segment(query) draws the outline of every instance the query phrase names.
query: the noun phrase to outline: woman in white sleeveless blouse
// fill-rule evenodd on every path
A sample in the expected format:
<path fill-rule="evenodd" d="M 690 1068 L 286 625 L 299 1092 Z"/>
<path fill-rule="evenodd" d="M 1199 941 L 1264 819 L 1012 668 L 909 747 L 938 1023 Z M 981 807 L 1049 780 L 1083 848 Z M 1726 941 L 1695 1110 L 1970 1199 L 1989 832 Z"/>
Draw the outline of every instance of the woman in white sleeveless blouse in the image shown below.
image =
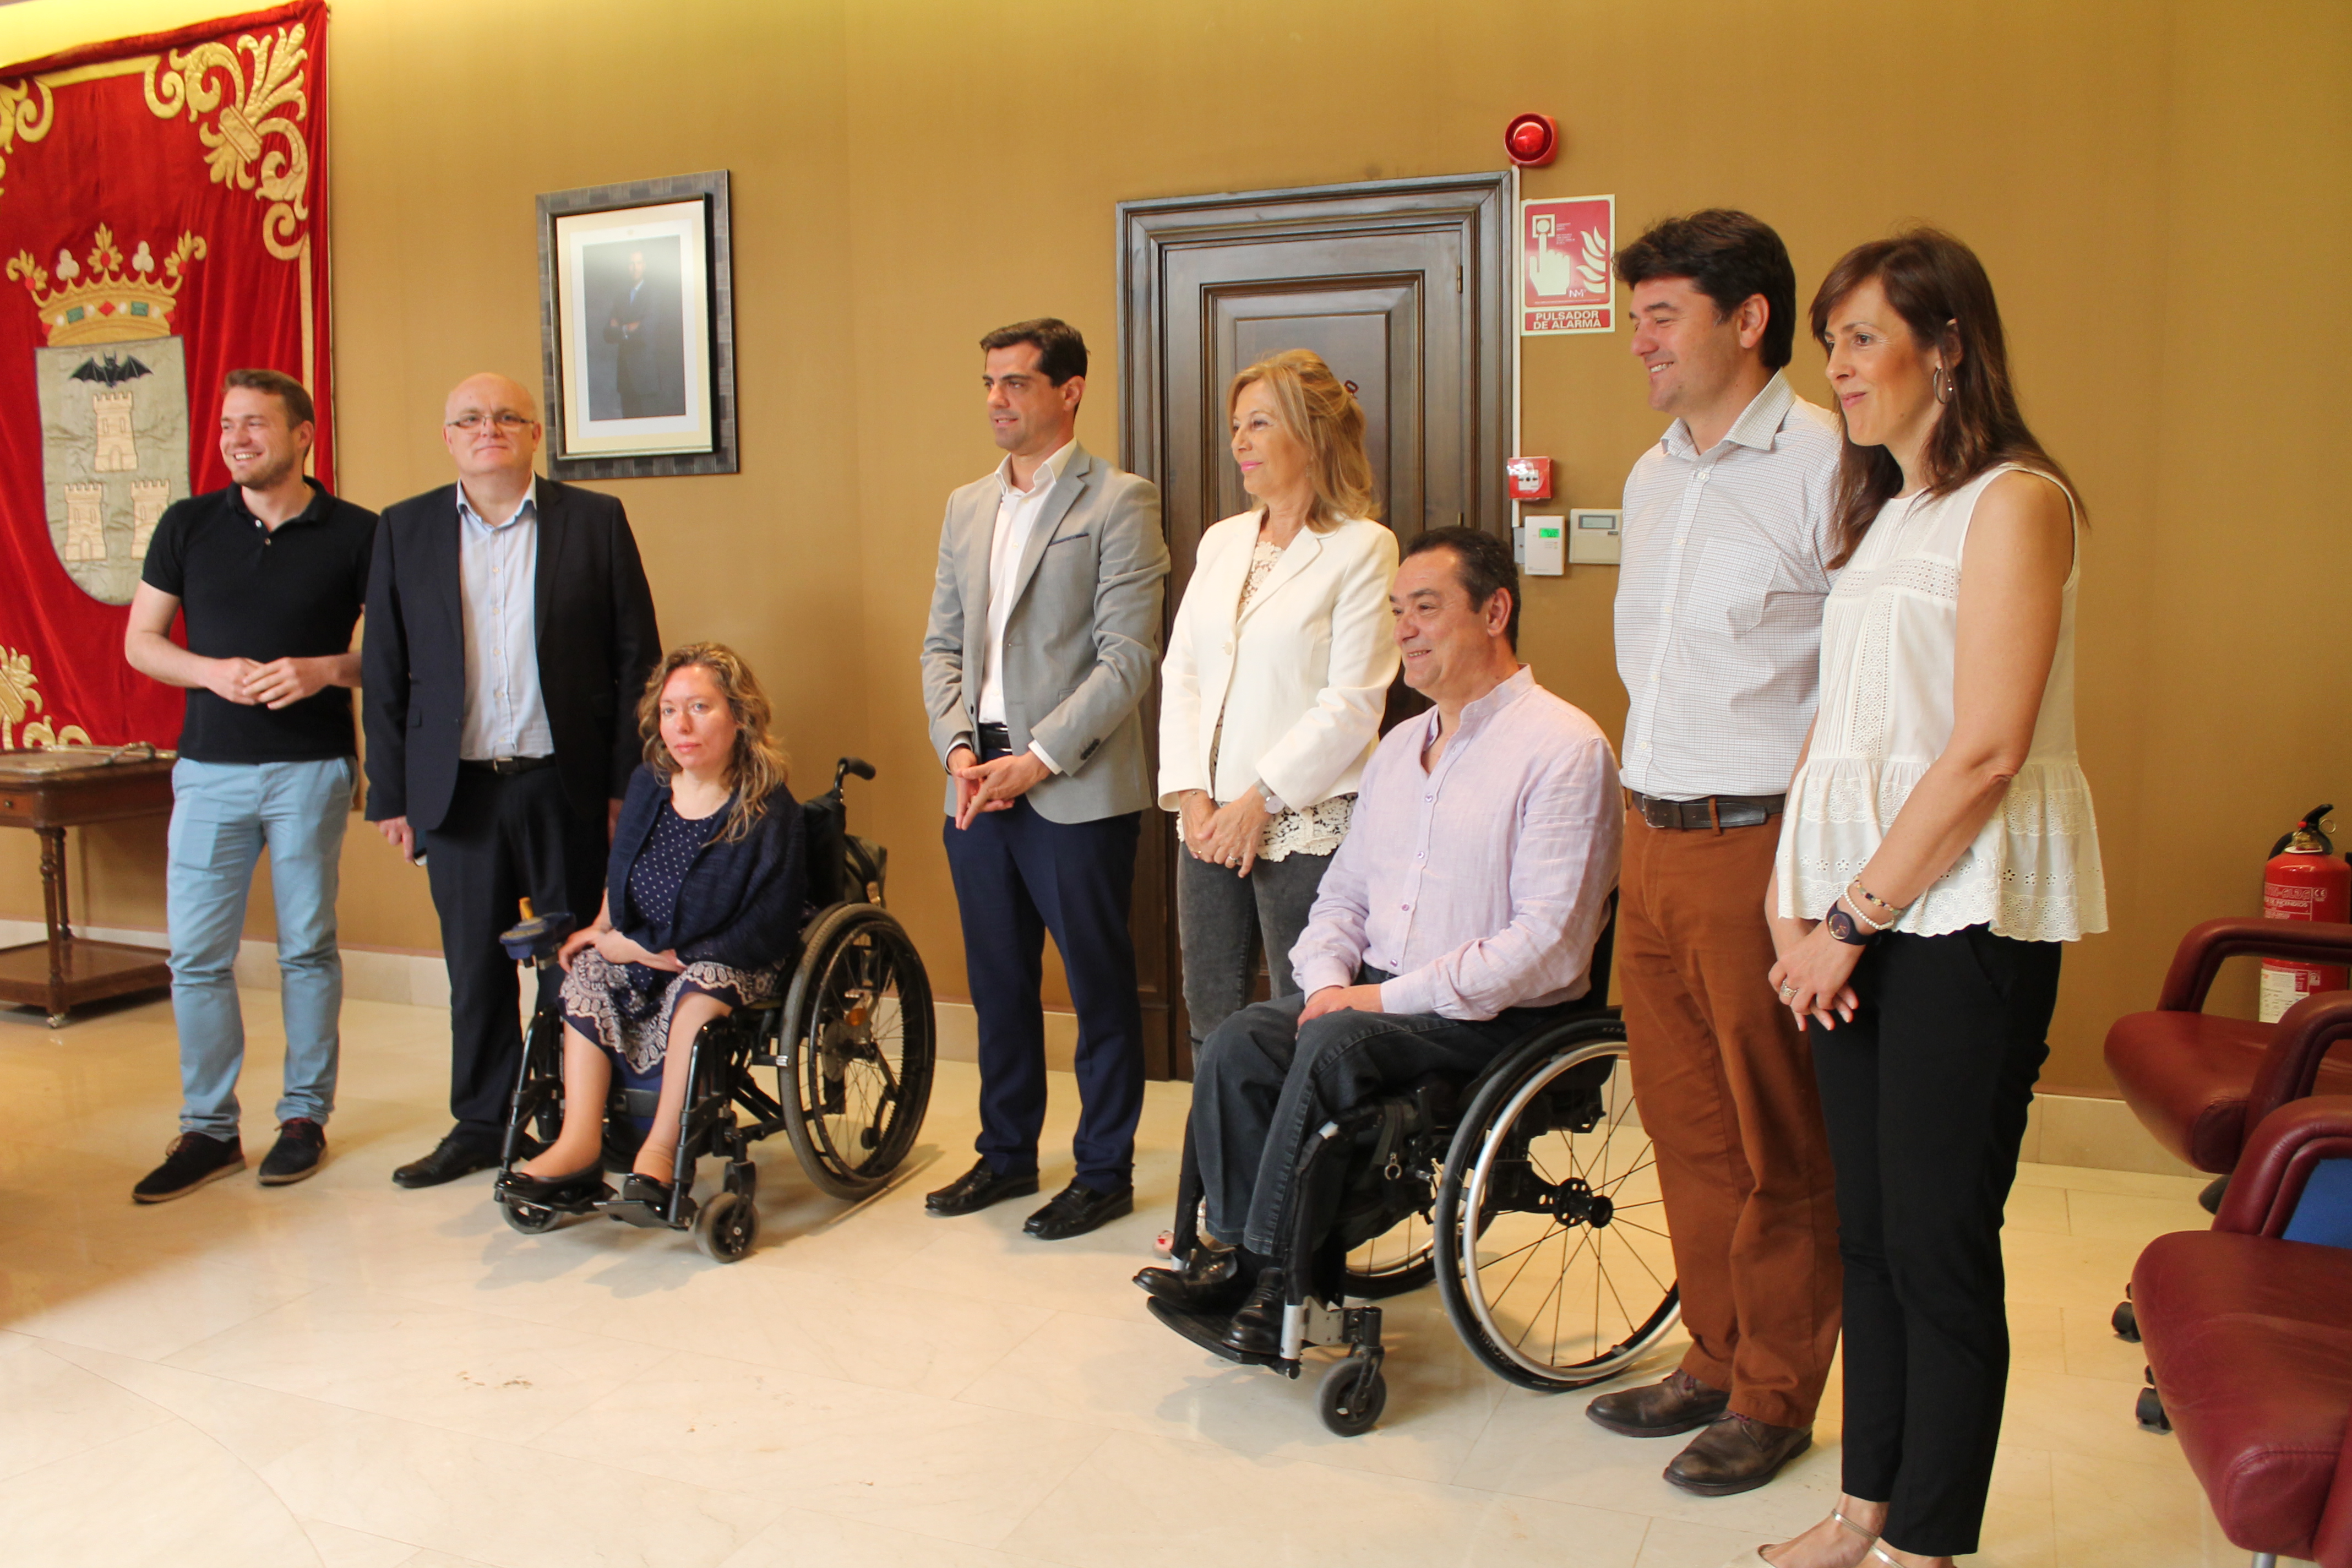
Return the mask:
<path fill-rule="evenodd" d="M 1780 956 L 1770 978 L 1811 1039 L 1834 1163 L 1844 1284 L 1843 1493 L 1833 1517 L 1761 1555 L 1779 1568 L 1940 1565 L 1976 1548 L 1999 1434 L 2009 1355 L 1999 1229 L 2055 1000 L 2061 942 L 2105 928 L 2103 882 L 2089 793 L 2075 754 L 2074 633 L 2082 526 L 2072 487 L 2019 416 L 1991 287 L 1974 254 L 1949 235 L 1917 229 L 1855 248 L 1830 272 L 1811 310 L 1847 433 L 1833 518 L 1843 567 L 1824 608 L 1820 710 L 1789 794 L 1769 912 Z"/>
<path fill-rule="evenodd" d="M 1289 956 L 1316 900 L 1323 873 L 1349 828 L 1360 775 L 1376 743 L 1387 690 L 1399 665 L 1387 595 L 1400 557 L 1394 535 L 1377 520 L 1361 405 L 1317 353 L 1297 349 L 1271 355 L 1236 374 L 1228 391 L 1232 451 L 1255 506 L 1205 531 L 1162 661 L 1159 804 L 1177 815 L 1181 845 L 1176 879 L 1187 1012 L 1195 1049 L 1225 1017 L 1247 1003 L 1262 951 L 1276 998 L 1297 991 Z"/>

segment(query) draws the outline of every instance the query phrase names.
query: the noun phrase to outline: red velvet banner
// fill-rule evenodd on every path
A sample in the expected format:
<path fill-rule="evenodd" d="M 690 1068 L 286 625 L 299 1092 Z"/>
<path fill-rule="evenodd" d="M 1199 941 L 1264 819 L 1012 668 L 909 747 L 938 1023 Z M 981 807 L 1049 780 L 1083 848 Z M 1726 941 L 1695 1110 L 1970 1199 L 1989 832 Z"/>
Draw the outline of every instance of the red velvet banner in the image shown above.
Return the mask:
<path fill-rule="evenodd" d="M 250 15 L 91 47 L 0 69 L 0 746 L 177 741 L 184 696 L 130 669 L 121 653 L 127 608 L 157 516 L 170 502 L 229 483 L 217 447 L 217 393 L 227 370 L 267 366 L 294 375 L 310 389 L 319 409 L 313 472 L 332 485 L 326 200 L 325 3 L 303 0 Z"/>

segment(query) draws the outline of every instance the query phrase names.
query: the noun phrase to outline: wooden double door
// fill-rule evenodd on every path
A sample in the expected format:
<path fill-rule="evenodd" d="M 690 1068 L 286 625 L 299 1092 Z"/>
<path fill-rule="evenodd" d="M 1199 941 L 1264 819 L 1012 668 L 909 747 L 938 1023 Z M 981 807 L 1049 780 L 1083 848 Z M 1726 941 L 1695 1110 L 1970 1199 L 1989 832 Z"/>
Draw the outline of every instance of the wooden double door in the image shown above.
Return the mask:
<path fill-rule="evenodd" d="M 1120 464 L 1160 485 L 1172 567 L 1166 605 L 1171 624 L 1191 579 L 1200 538 L 1210 525 L 1251 505 L 1229 452 L 1225 394 L 1233 374 L 1268 353 L 1295 347 L 1316 351 L 1354 391 L 1366 414 L 1367 442 L 1384 521 L 1406 541 L 1429 528 L 1465 524 L 1508 534 L 1504 478 L 1513 396 L 1509 335 L 1510 176 L 1496 174 L 1121 204 Z M 1151 1076 L 1189 1078 L 1192 1062 L 1174 901 L 1174 833 L 1165 813 L 1148 814 L 1132 913 Z M 1391 693 L 1391 722 L 1421 705 L 1402 685 Z M 1146 718 L 1156 756 L 1156 690 Z"/>

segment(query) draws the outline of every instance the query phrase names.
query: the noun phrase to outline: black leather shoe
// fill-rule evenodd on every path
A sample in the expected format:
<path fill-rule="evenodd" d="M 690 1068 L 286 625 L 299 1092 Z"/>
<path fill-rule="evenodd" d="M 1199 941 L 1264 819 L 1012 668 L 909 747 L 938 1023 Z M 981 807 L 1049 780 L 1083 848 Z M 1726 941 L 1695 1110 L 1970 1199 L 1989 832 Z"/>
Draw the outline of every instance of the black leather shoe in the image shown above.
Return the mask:
<path fill-rule="evenodd" d="M 624 1180 L 617 1198 L 606 1205 L 604 1213 L 612 1219 L 647 1228 L 667 1227 L 673 1185 L 634 1172 Z"/>
<path fill-rule="evenodd" d="M 1713 1388 L 1678 1369 L 1660 1383 L 1601 1395 L 1589 1403 L 1586 1414 L 1593 1422 L 1614 1433 L 1633 1437 L 1655 1437 L 1679 1434 L 1712 1423 L 1727 1408 L 1728 1391 Z"/>
<path fill-rule="evenodd" d="M 545 1207 L 569 1208 L 589 1205 L 607 1195 L 599 1162 L 580 1172 L 553 1177 L 534 1175 L 517 1170 L 502 1173 L 494 1184 L 495 1195 Z"/>
<path fill-rule="evenodd" d="M 1023 1173 L 997 1173 L 983 1157 L 958 1180 L 928 1194 L 924 1203 L 928 1213 L 950 1217 L 975 1213 L 1003 1199 L 1034 1194 L 1040 1189 L 1036 1171 Z"/>
<path fill-rule="evenodd" d="M 1284 1289 L 1282 1270 L 1266 1268 L 1234 1314 L 1223 1337 L 1224 1344 L 1236 1351 L 1254 1355 L 1279 1355 L 1281 1348 L 1281 1334 L 1284 1309 Z"/>
<path fill-rule="evenodd" d="M 1710 1425 L 1667 1466 L 1663 1477 L 1682 1489 L 1705 1496 L 1725 1496 L 1754 1489 L 1769 1482 L 1784 1466 L 1811 1447 L 1811 1427 L 1779 1427 L 1734 1413 L 1727 1413 Z"/>
<path fill-rule="evenodd" d="M 1134 1276 L 1134 1282 L 1150 1295 L 1202 1312 L 1221 1312 L 1237 1307 L 1246 1293 L 1248 1282 L 1243 1278 L 1237 1248 L 1210 1248 L 1205 1246 L 1197 1247 L 1179 1268 L 1146 1268 Z"/>
<path fill-rule="evenodd" d="M 1047 1241 L 1068 1239 L 1095 1229 L 1111 1220 L 1132 1214 L 1134 1191 L 1130 1183 L 1112 1191 L 1096 1190 L 1074 1180 L 1043 1207 L 1028 1217 L 1024 1226 L 1025 1234 Z"/>
<path fill-rule="evenodd" d="M 397 1185 L 413 1189 L 436 1186 L 500 1163 L 499 1140 L 453 1130 L 425 1156 L 397 1168 L 392 1177 Z"/>

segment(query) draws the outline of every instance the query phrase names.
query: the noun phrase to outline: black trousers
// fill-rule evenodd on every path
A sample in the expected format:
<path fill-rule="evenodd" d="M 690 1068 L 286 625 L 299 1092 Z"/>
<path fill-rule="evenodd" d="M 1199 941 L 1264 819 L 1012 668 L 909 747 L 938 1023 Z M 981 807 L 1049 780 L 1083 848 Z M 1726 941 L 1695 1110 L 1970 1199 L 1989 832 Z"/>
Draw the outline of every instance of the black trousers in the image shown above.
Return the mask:
<path fill-rule="evenodd" d="M 963 830 L 949 817 L 942 831 L 961 917 L 969 988 L 977 1016 L 982 1127 L 976 1149 L 996 1172 L 1034 1172 L 1047 1096 L 1041 985 L 1044 941 L 1049 931 L 1064 961 L 1080 1033 L 1075 1063 L 1082 1107 L 1074 1142 L 1076 1178 L 1095 1190 L 1117 1190 L 1131 1181 L 1133 1138 L 1143 1098 L 1142 1025 L 1129 914 L 1141 818 L 1133 813 L 1074 824 L 1049 821 L 1023 798 L 1005 811 L 981 814 Z"/>
<path fill-rule="evenodd" d="M 1843 1285 L 1843 1489 L 1850 1496 L 1890 1504 L 1883 1534 L 1889 1546 L 1917 1554 L 1958 1556 L 1976 1552 L 2000 1425 L 2010 1354 L 2000 1230 L 2057 993 L 2061 944 L 2008 940 L 1979 926 L 1934 938 L 1889 933 L 1872 945 L 1853 977 L 1861 1005 L 1852 1024 L 1808 1028 L 1834 1165 Z"/>
<path fill-rule="evenodd" d="M 451 992 L 452 1063 L 450 1110 L 460 1131 L 488 1136 L 503 1131 L 520 1069 L 521 1046 L 517 966 L 498 943 L 499 933 L 517 923 L 520 900 L 528 896 L 541 914 L 567 911 L 583 927 L 594 920 L 603 896 L 607 844 L 605 822 L 577 818 L 564 798 L 557 769 L 548 767 L 508 777 L 463 765 L 444 824 L 418 837 L 440 926 Z"/>

